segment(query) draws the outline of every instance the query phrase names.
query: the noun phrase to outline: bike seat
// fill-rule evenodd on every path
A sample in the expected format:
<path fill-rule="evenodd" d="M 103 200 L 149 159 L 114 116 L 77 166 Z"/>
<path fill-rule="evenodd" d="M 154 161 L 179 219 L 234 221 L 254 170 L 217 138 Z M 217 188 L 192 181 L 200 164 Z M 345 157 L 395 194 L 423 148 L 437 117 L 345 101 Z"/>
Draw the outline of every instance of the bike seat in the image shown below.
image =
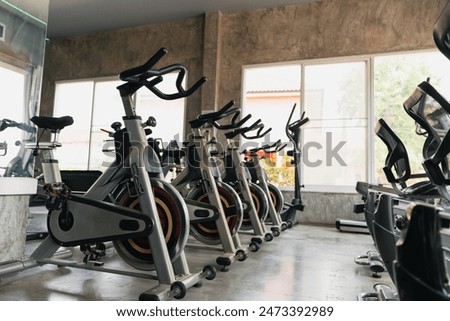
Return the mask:
<path fill-rule="evenodd" d="M 63 129 L 64 127 L 72 125 L 74 121 L 73 122 L 73 118 L 70 116 L 54 117 L 44 116 L 33 116 L 30 120 L 38 127 L 42 129 L 48 129 L 52 131 L 59 131 Z"/>

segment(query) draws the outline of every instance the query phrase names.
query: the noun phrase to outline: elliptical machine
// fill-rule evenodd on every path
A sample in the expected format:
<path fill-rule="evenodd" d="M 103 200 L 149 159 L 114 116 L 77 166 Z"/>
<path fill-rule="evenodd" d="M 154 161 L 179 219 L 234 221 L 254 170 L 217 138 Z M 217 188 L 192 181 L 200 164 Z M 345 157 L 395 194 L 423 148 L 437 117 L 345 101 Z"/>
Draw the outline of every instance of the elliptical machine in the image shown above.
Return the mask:
<path fill-rule="evenodd" d="M 291 228 L 298 223 L 296 216 L 297 211 L 303 211 L 305 207 L 301 198 L 301 188 L 304 187 L 301 183 L 301 172 L 300 168 L 301 154 L 301 127 L 309 122 L 309 118 L 305 116 L 305 111 L 298 120 L 291 122 L 294 113 L 296 108 L 296 104 L 294 104 L 285 128 L 286 134 L 293 145 L 293 149 L 288 151 L 286 155 L 293 157 L 291 161 L 291 165 L 294 165 L 295 171 L 294 192 L 294 196 L 290 203 L 284 202 L 284 206 L 280 214 L 282 221 L 286 222 L 288 228 Z"/>

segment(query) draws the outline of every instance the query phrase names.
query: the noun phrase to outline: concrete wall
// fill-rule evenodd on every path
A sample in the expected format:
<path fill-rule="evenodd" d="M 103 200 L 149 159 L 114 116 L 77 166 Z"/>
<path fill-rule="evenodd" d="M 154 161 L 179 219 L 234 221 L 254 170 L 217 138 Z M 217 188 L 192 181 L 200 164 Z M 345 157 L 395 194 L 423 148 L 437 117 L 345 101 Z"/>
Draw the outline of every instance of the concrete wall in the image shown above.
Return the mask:
<path fill-rule="evenodd" d="M 421 49 L 434 47 L 432 36 L 433 25 L 447 0 L 324 0 L 311 3 L 271 9 L 265 9 L 228 15 L 223 15 L 220 32 L 222 37 L 219 82 L 221 88 L 218 99 L 221 105 L 232 97 L 239 101 L 241 86 L 241 70 L 243 65 L 309 59 L 369 54 Z"/>
<path fill-rule="evenodd" d="M 184 64 L 190 72 L 189 83 L 193 83 L 203 75 L 209 79 L 200 92 L 190 97 L 187 104 L 186 119 L 192 119 L 203 110 L 217 108 L 234 99 L 240 104 L 241 94 L 241 74 L 243 65 L 333 57 L 359 55 L 434 48 L 432 33 L 434 23 L 448 0 L 324 0 L 311 3 L 229 14 L 217 12 L 207 13 L 203 17 L 63 39 L 50 40 L 47 47 L 41 107 L 41 114 L 52 114 L 55 81 L 116 75 L 124 69 L 143 62 L 160 47 L 166 47 L 170 52 L 163 60 L 163 64 L 178 62 Z M 308 207 L 303 219 L 309 222 L 334 222 L 334 218 L 350 212 L 353 200 L 359 197 L 351 194 L 329 194 L 307 193 L 304 197 Z"/>
<path fill-rule="evenodd" d="M 145 26 L 70 38 L 50 40 L 47 45 L 46 51 L 41 110 L 41 115 L 51 115 L 53 108 L 55 81 L 119 75 L 121 71 L 144 63 L 161 47 L 167 48 L 169 52 L 162 60 L 160 66 L 176 63 L 184 64 L 189 72 L 189 82 L 192 84 L 202 77 L 203 39 L 204 21 L 200 18 Z M 189 99 L 186 111 L 186 118 L 189 119 L 199 114 L 200 96 L 197 92 Z"/>
<path fill-rule="evenodd" d="M 320 224 L 331 225 L 335 224 L 336 219 L 363 220 L 363 216 L 353 213 L 353 205 L 361 200 L 360 194 L 352 193 L 331 193 L 309 192 L 302 192 L 301 197 L 305 207 L 304 212 L 297 212 L 297 218 L 300 223 Z M 283 191 L 285 202 L 290 202 L 293 197 L 293 192 L 287 191 Z"/>

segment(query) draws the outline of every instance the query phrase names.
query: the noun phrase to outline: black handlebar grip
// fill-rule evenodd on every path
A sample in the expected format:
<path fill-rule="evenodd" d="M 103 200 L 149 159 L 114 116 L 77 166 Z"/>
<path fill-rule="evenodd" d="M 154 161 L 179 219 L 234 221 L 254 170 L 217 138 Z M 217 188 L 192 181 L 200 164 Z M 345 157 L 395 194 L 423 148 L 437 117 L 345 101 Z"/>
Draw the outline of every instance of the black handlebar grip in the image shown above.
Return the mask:
<path fill-rule="evenodd" d="M 188 96 L 192 94 L 193 93 L 204 84 L 207 80 L 207 78 L 205 77 L 203 77 L 197 81 L 191 88 L 186 91 L 186 95 Z"/>
<path fill-rule="evenodd" d="M 167 100 L 171 100 L 186 97 L 194 93 L 207 79 L 204 77 L 197 81 L 192 87 L 187 90 L 183 89 L 183 83 L 186 72 L 186 68 L 180 64 L 174 64 L 158 69 L 153 69 L 153 67 L 167 52 L 166 48 L 161 48 L 144 64 L 124 71 L 119 74 L 120 79 L 127 82 L 127 84 L 118 87 L 121 92 L 121 96 L 133 94 L 136 91 L 143 86 L 145 86 L 161 99 Z M 172 72 L 178 72 L 175 84 L 177 89 L 177 93 L 169 94 L 165 93 L 154 86 L 163 80 L 162 76 Z"/>
<path fill-rule="evenodd" d="M 263 137 L 269 133 L 272 129 L 271 127 L 263 132 L 262 131 L 264 127 L 263 123 L 262 125 L 261 123 L 261 127 L 258 128 L 256 135 L 250 135 L 242 134 L 243 137 L 247 139 L 258 139 Z"/>
<path fill-rule="evenodd" d="M 119 78 L 122 80 L 127 81 L 129 80 L 129 78 L 135 77 L 144 73 L 147 71 L 157 63 L 167 52 L 168 51 L 164 48 L 160 48 L 146 63 L 140 66 L 135 67 L 124 71 L 119 74 Z"/>
<path fill-rule="evenodd" d="M 268 129 L 262 133 L 260 132 L 263 130 L 264 126 L 263 124 L 262 126 L 258 128 L 256 134 L 254 135 L 250 135 L 246 133 L 248 132 L 243 132 L 242 135 L 244 138 L 249 139 L 256 139 L 264 137 L 264 136 L 272 130 L 271 128 Z"/>
<path fill-rule="evenodd" d="M 172 100 L 189 96 L 193 93 L 207 80 L 203 77 L 195 83 L 192 87 L 187 90 L 184 89 L 182 85 L 186 74 L 186 69 L 183 65 L 179 64 L 173 64 L 157 70 L 147 70 L 142 76 L 144 77 L 139 81 L 146 82 L 146 78 L 154 77 L 158 76 L 161 77 L 172 72 L 178 72 L 175 84 L 178 92 L 171 94 L 167 94 L 155 87 L 147 86 L 152 92 L 160 98 L 166 100 Z"/>
<path fill-rule="evenodd" d="M 235 129 L 230 132 L 225 133 L 226 138 L 231 139 L 239 135 L 241 135 L 245 137 L 245 133 L 254 129 L 255 129 L 255 126 L 259 124 L 261 120 L 260 119 L 250 126 L 246 127 L 238 128 Z M 251 114 L 250 114 L 245 117 L 245 120 L 248 120 L 251 116 Z"/>
<path fill-rule="evenodd" d="M 125 97 L 133 94 L 138 90 L 145 85 L 145 86 L 151 90 L 154 86 L 161 82 L 162 82 L 163 78 L 161 76 L 154 78 L 151 80 L 146 82 L 145 84 L 141 82 L 137 83 L 133 82 L 128 82 L 121 85 L 117 87 L 120 93 L 121 97 Z"/>
<path fill-rule="evenodd" d="M 208 113 L 199 115 L 197 118 L 199 120 L 203 120 L 212 121 L 217 120 L 223 117 L 223 116 L 230 108 L 234 106 L 235 102 L 235 101 L 232 100 L 229 102 L 219 110 L 215 112 Z"/>
<path fill-rule="evenodd" d="M 238 115 L 235 115 L 233 118 L 232 122 L 235 127 L 240 127 L 251 118 L 251 114 L 249 114 L 246 116 L 237 123 L 234 121 L 236 120 Z"/>

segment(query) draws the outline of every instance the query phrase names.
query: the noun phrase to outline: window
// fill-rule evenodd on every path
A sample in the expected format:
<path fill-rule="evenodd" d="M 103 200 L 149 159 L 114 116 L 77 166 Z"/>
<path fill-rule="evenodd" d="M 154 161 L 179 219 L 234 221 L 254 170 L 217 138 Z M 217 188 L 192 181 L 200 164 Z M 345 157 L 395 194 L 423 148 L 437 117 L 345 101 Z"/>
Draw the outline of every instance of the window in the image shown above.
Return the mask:
<path fill-rule="evenodd" d="M 249 141 L 243 141 L 243 148 L 250 148 L 264 144 L 273 143 L 280 139 L 284 142 L 287 140 L 285 132 L 285 123 L 283 124 L 282 120 L 287 121 L 294 104 L 300 104 L 300 87 L 301 69 L 299 65 L 280 65 L 245 69 L 245 90 L 246 94 L 243 106 L 244 116 L 247 114 L 252 114 L 252 118 L 249 122 L 261 119 L 265 126 L 265 129 L 272 128 L 271 132 L 262 139 L 257 139 Z M 274 181 L 280 186 L 292 186 L 294 183 L 294 171 L 290 164 L 290 160 L 286 155 L 286 151 L 290 148 L 285 148 L 281 155 L 270 155 L 273 157 L 268 157 L 262 162 L 272 181 Z M 294 119 L 300 116 L 300 108 L 297 108 L 297 115 L 292 117 Z"/>
<path fill-rule="evenodd" d="M 2 107 L 0 116 L 0 120 L 5 119 L 11 120 L 18 123 L 24 122 L 28 123 L 28 114 L 25 116 L 25 99 L 26 73 L 22 70 L 4 63 L 0 63 L 0 86 L 5 94 L 0 97 Z M 5 168 L 11 160 L 13 158 L 18 154 L 22 140 L 26 137 L 27 133 L 16 127 L 10 127 L 0 132 L 0 142 L 2 146 L 0 153 L 0 167 Z M 3 170 L 0 174 L 3 175 Z"/>
<path fill-rule="evenodd" d="M 384 118 L 405 143 L 409 151 L 413 170 L 421 170 L 423 137 L 414 134 L 415 126 L 414 122 L 403 110 L 402 105 L 419 83 L 431 76 L 431 83 L 445 97 L 450 97 L 450 76 L 447 72 L 450 68 L 450 63 L 439 51 L 428 51 L 402 54 L 307 61 L 258 66 L 246 66 L 243 70 L 243 104 L 244 114 L 250 113 L 256 118 L 260 118 L 274 129 L 269 138 L 265 139 L 273 142 L 280 138 L 286 142 L 287 138 L 284 133 L 284 123 L 294 102 L 300 102 L 302 109 L 311 120 L 302 130 L 303 160 L 301 170 L 301 176 L 307 190 L 318 191 L 345 191 L 354 192 L 356 181 L 368 181 L 378 183 L 386 183 L 382 169 L 386 155 L 386 147 L 373 133 L 374 124 L 380 117 Z M 292 168 L 288 166 L 290 160 L 284 155 L 279 155 L 272 163 L 264 162 L 271 181 L 280 186 L 293 186 Z"/>
<path fill-rule="evenodd" d="M 74 118 L 74 123 L 70 126 L 62 130 L 59 141 L 62 143 L 63 147 L 56 150 L 55 155 L 59 160 L 61 168 L 68 169 L 89 169 L 89 146 L 90 138 L 91 118 L 92 98 L 94 91 L 94 81 L 84 81 L 78 82 L 60 83 L 56 84 L 55 100 L 54 107 L 54 116 L 62 116 L 69 115 Z"/>
<path fill-rule="evenodd" d="M 91 170 L 100 169 L 113 160 L 113 154 L 106 152 L 113 145 L 107 134 L 102 129 L 110 130 L 113 122 L 122 122 L 123 107 L 120 95 L 116 87 L 124 82 L 116 80 L 106 80 L 94 80 L 62 82 L 56 84 L 54 111 L 55 116 L 71 115 L 74 119 L 74 124 L 64 129 L 61 133 L 59 141 L 64 145 L 56 151 L 56 155 L 60 162 L 61 168 L 66 169 Z M 161 138 L 164 143 L 183 136 L 184 120 L 184 99 L 180 99 L 169 101 L 162 100 L 149 91 L 142 88 L 135 96 L 137 114 L 141 116 L 144 122 L 150 115 L 157 119 L 157 126 L 151 129 L 155 138 Z M 164 93 L 172 93 L 176 75 L 165 75 L 164 81 L 157 86 Z"/>
<path fill-rule="evenodd" d="M 293 120 L 298 119 L 302 110 L 311 121 L 302 129 L 303 147 L 303 161 L 302 176 L 304 184 L 309 188 L 319 189 L 323 186 L 354 188 L 357 180 L 366 180 L 367 174 L 366 160 L 367 156 L 366 144 L 367 138 L 367 100 L 366 69 L 367 61 L 321 64 L 296 64 L 249 67 L 244 69 L 244 91 L 243 108 L 245 114 L 250 113 L 256 118 L 261 118 L 266 125 L 272 128 L 272 133 L 264 139 L 265 143 L 281 140 L 288 143 L 285 131 L 285 126 L 294 103 L 301 104 L 302 108 L 297 109 L 298 114 L 293 116 Z M 280 186 L 294 186 L 293 169 L 290 164 L 290 159 L 285 152 L 281 155 L 271 158 L 272 162 L 267 161 L 263 162 L 272 182 Z"/>
<path fill-rule="evenodd" d="M 367 172 L 366 161 L 367 157 L 366 142 L 367 125 L 366 84 L 366 63 L 362 61 L 345 63 L 309 65 L 305 65 L 304 92 L 304 109 L 311 122 L 304 128 L 303 175 L 305 185 L 316 186 L 354 187 L 357 181 L 366 180 Z"/>

